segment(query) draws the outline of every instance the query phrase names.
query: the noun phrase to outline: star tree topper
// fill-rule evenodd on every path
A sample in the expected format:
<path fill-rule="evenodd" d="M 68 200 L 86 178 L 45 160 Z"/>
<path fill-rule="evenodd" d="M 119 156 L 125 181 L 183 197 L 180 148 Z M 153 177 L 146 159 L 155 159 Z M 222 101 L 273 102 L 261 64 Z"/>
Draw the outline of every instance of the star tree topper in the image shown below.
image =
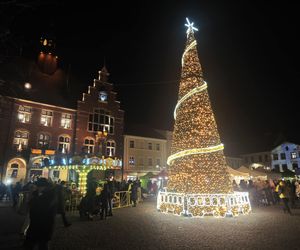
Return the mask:
<path fill-rule="evenodd" d="M 187 34 L 191 32 L 193 33 L 195 29 L 196 32 L 197 31 L 199 30 L 192 25 L 194 25 L 193 21 L 191 24 L 188 18 L 186 18 L 187 24 L 184 25 L 187 27 L 188 27 L 187 32 Z"/>

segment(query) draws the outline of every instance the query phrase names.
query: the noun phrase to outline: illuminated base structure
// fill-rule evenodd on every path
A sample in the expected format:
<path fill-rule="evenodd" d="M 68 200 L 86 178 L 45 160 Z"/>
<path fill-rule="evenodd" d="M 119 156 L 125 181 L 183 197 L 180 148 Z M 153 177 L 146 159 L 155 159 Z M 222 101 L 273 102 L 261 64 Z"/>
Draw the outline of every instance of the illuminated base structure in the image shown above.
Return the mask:
<path fill-rule="evenodd" d="M 231 194 L 189 194 L 169 192 L 165 192 L 159 191 L 157 199 L 157 208 L 160 212 L 167 213 L 184 216 L 193 217 L 198 217 L 202 218 L 207 215 L 212 216 L 219 218 L 223 218 L 227 216 L 237 216 L 240 214 L 247 214 L 251 211 L 251 207 L 249 199 L 248 192 L 235 192 Z"/>

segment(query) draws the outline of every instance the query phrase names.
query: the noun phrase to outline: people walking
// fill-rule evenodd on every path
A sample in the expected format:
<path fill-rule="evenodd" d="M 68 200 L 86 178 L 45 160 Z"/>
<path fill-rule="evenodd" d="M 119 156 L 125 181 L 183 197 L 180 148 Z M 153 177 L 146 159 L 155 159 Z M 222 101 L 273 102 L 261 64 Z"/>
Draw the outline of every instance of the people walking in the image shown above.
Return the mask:
<path fill-rule="evenodd" d="M 137 185 L 136 181 L 134 181 L 131 186 L 130 192 L 131 191 L 130 195 L 131 203 L 133 203 L 133 207 L 136 207 L 137 196 L 138 194 L 137 195 L 138 190 L 137 192 L 138 188 L 138 183 Z"/>
<path fill-rule="evenodd" d="M 101 207 L 100 219 L 106 219 L 106 218 L 108 215 L 108 205 L 111 195 L 110 196 L 109 185 L 106 183 L 105 183 L 100 195 Z"/>
<path fill-rule="evenodd" d="M 71 223 L 67 221 L 65 210 L 65 205 L 67 197 L 67 192 L 66 183 L 65 181 L 61 181 L 59 185 L 58 183 L 56 186 L 57 204 L 57 214 L 60 214 L 63 222 L 64 226 L 67 227 L 71 226 Z"/>
<path fill-rule="evenodd" d="M 108 204 L 108 216 L 112 216 L 113 215 L 112 212 L 113 206 L 112 201 L 114 197 L 115 189 L 115 184 L 113 178 L 113 176 L 111 176 L 108 180 L 108 191 L 109 195 Z"/>
<path fill-rule="evenodd" d="M 55 222 L 56 208 L 56 197 L 54 188 L 51 183 L 49 183 L 47 179 L 41 178 L 36 182 L 37 189 L 34 193 L 32 198 L 29 203 L 29 211 L 30 223 L 26 235 L 24 246 L 26 250 L 30 250 L 35 249 L 35 246 L 38 246 L 38 249 L 42 249 L 44 250 L 48 249 L 48 243 L 51 239 L 53 234 Z"/>
<path fill-rule="evenodd" d="M 289 204 L 290 189 L 288 185 L 283 181 L 281 181 L 279 182 L 278 193 L 280 198 L 283 202 L 283 209 L 284 213 L 288 212 L 291 216 L 292 214 L 290 208 L 288 202 Z"/>

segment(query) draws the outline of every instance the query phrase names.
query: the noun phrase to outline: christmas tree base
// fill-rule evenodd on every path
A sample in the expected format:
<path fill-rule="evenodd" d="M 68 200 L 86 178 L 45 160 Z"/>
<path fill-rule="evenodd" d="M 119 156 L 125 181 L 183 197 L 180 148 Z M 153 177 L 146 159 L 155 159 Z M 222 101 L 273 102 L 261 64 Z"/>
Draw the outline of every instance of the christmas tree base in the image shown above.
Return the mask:
<path fill-rule="evenodd" d="M 190 194 L 186 193 L 164 192 L 159 191 L 157 199 L 157 208 L 160 212 L 169 213 L 176 215 L 186 216 L 191 217 L 198 217 L 211 216 L 219 218 L 230 217 L 237 216 L 241 214 L 248 214 L 251 210 L 251 205 L 249 200 L 249 196 L 248 192 L 237 192 L 226 194 Z"/>

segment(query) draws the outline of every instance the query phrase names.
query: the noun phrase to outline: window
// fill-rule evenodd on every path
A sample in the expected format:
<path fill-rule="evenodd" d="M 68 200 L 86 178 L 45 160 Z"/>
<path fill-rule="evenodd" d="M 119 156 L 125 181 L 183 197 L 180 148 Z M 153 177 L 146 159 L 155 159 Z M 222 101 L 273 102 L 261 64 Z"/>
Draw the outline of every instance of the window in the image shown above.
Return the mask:
<path fill-rule="evenodd" d="M 160 144 L 156 144 L 156 150 L 159 151 L 160 149 Z"/>
<path fill-rule="evenodd" d="M 102 109 L 95 109 L 93 114 L 90 114 L 89 117 L 88 127 L 88 131 L 106 131 L 110 134 L 114 134 L 114 117 L 110 116 L 108 111 L 106 111 Z"/>
<path fill-rule="evenodd" d="M 13 169 L 11 174 L 11 178 L 17 178 L 18 170 L 19 169 Z"/>
<path fill-rule="evenodd" d="M 40 133 L 38 136 L 38 148 L 48 148 L 50 143 L 50 137 L 49 135 L 44 133 Z"/>
<path fill-rule="evenodd" d="M 251 163 L 254 163 L 254 158 L 255 157 L 251 156 Z"/>
<path fill-rule="evenodd" d="M 134 141 L 130 141 L 129 146 L 130 148 L 134 148 Z"/>
<path fill-rule="evenodd" d="M 64 129 L 69 129 L 71 128 L 72 116 L 73 115 L 69 114 L 63 113 L 61 119 L 61 127 L 66 128 Z"/>
<path fill-rule="evenodd" d="M 93 138 L 85 138 L 84 142 L 84 146 L 83 148 L 85 153 L 89 154 L 94 153 L 94 150 L 95 142 Z"/>
<path fill-rule="evenodd" d="M 63 136 L 59 136 L 58 145 L 58 150 L 59 152 L 64 154 L 69 152 L 70 146 L 70 137 L 65 135 L 61 135 Z"/>
<path fill-rule="evenodd" d="M 52 125 L 53 117 L 53 112 L 51 111 L 46 110 L 42 110 L 41 117 L 41 125 L 46 126 L 50 126 Z"/>
<path fill-rule="evenodd" d="M 278 154 L 273 154 L 273 160 L 278 160 Z"/>
<path fill-rule="evenodd" d="M 287 168 L 287 164 L 282 164 L 282 168 L 284 172 L 285 171 L 289 168 Z"/>
<path fill-rule="evenodd" d="M 289 149 L 289 147 L 287 146 L 285 148 L 287 152 Z"/>
<path fill-rule="evenodd" d="M 28 144 L 29 134 L 27 131 L 20 130 L 16 130 L 18 131 L 15 131 L 13 143 L 17 148 L 17 149 L 21 151 L 22 149 L 27 148 Z"/>
<path fill-rule="evenodd" d="M 148 149 L 151 150 L 152 150 L 152 143 L 148 143 Z"/>
<path fill-rule="evenodd" d="M 259 155 L 259 162 L 262 162 L 262 157 L 263 156 Z"/>
<path fill-rule="evenodd" d="M 31 120 L 31 107 L 23 106 L 19 106 L 18 113 L 18 121 L 24 123 L 29 123 Z"/>
<path fill-rule="evenodd" d="M 141 157 L 139 162 L 142 167 L 144 164 L 144 162 L 143 157 L 142 159 Z"/>
<path fill-rule="evenodd" d="M 153 165 L 152 162 L 152 158 L 148 158 L 148 166 L 152 166 Z"/>
<path fill-rule="evenodd" d="M 269 159 L 267 153 L 264 157 L 266 163 Z"/>
<path fill-rule="evenodd" d="M 161 162 L 159 158 L 157 158 L 156 161 L 156 165 L 159 166 L 160 166 L 160 162 Z"/>
<path fill-rule="evenodd" d="M 133 156 L 130 156 L 129 159 L 129 165 L 135 165 L 135 160 Z"/>
<path fill-rule="evenodd" d="M 111 140 L 108 140 L 106 143 L 106 155 L 109 156 L 113 156 L 115 155 L 115 151 L 116 147 L 115 146 L 115 142 Z"/>
<path fill-rule="evenodd" d="M 281 160 L 285 160 L 286 158 L 286 157 L 285 153 L 281 153 L 280 156 Z"/>
<path fill-rule="evenodd" d="M 291 158 L 294 159 L 298 158 L 297 157 L 297 153 L 296 152 L 292 152 L 291 154 Z"/>
<path fill-rule="evenodd" d="M 275 166 L 274 164 L 274 168 L 278 173 L 280 169 L 279 170 L 279 165 L 277 163 Z"/>
<path fill-rule="evenodd" d="M 17 178 L 18 170 L 19 165 L 16 163 L 12 164 L 11 165 L 12 173 L 11 174 L 11 178 Z"/>
<path fill-rule="evenodd" d="M 292 166 L 294 170 L 298 168 L 298 163 L 293 163 Z"/>

